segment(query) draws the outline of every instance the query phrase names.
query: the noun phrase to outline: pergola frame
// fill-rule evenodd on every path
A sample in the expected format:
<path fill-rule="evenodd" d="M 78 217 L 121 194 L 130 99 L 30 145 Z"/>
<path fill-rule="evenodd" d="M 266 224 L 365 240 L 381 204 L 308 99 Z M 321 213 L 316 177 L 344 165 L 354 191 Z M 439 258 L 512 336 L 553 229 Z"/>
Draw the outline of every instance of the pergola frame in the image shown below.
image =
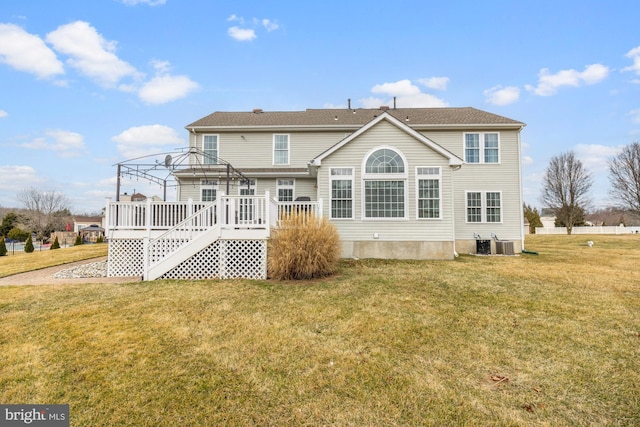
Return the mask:
<path fill-rule="evenodd" d="M 121 181 L 122 176 L 130 176 L 143 179 L 161 185 L 163 189 L 163 200 L 166 201 L 168 181 L 176 181 L 174 173 L 186 170 L 199 170 L 206 179 L 208 173 L 215 173 L 219 176 L 221 167 L 226 175 L 226 194 L 229 194 L 231 178 L 247 181 L 247 187 L 250 188 L 250 179 L 228 162 L 219 157 L 215 157 L 195 147 L 186 147 L 169 152 L 147 155 L 117 163 L 116 201 L 120 201 Z M 164 155 L 164 162 L 156 161 L 152 163 L 144 162 L 144 159 L 156 158 Z M 189 161 L 192 155 L 195 160 L 195 164 Z M 207 159 L 207 162 L 201 162 L 200 159 Z M 177 183 L 170 185 L 177 187 Z M 216 170 L 210 170 L 213 166 Z"/>

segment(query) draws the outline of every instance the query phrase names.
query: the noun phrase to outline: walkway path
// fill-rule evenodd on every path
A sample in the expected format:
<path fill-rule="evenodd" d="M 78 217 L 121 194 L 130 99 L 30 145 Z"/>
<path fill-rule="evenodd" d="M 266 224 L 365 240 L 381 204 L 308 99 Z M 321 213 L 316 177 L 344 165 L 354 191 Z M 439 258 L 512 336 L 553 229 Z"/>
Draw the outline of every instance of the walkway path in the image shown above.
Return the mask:
<path fill-rule="evenodd" d="M 105 261 L 107 257 L 100 257 L 61 265 L 9 276 L 0 278 L 0 286 L 17 285 L 39 285 L 62 284 L 84 284 L 107 283 L 121 283 L 141 281 L 141 277 L 101 277 L 79 278 L 55 278 L 54 276 L 57 272 L 77 266 L 96 262 Z"/>

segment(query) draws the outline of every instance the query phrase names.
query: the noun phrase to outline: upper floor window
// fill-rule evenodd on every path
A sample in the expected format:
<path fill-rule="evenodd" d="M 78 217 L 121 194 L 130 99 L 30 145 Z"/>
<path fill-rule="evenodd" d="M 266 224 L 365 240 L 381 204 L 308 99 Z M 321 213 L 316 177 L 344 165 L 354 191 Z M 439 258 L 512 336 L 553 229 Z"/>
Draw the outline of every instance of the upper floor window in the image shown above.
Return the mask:
<path fill-rule="evenodd" d="M 354 179 L 353 168 L 330 168 L 331 200 L 331 219 L 349 219 L 353 218 L 353 187 Z"/>
<path fill-rule="evenodd" d="M 466 202 L 467 222 L 478 222 L 497 223 L 501 222 L 501 192 L 466 192 Z"/>
<path fill-rule="evenodd" d="M 273 134 L 273 165 L 288 165 L 289 163 L 290 151 L 289 138 L 289 134 Z"/>
<path fill-rule="evenodd" d="M 364 218 L 406 218 L 406 190 L 407 178 L 405 161 L 400 153 L 390 148 L 382 148 L 374 151 L 367 156 L 364 162 L 363 186 L 364 200 Z"/>
<path fill-rule="evenodd" d="M 203 146 L 204 158 L 203 163 L 209 165 L 218 163 L 218 135 L 203 135 Z"/>
<path fill-rule="evenodd" d="M 440 219 L 441 175 L 441 169 L 438 167 L 418 167 L 416 171 L 417 187 L 417 218 L 422 219 Z"/>
<path fill-rule="evenodd" d="M 464 133 L 464 141 L 465 161 L 468 163 L 499 163 L 500 159 L 499 152 L 499 133 Z"/>

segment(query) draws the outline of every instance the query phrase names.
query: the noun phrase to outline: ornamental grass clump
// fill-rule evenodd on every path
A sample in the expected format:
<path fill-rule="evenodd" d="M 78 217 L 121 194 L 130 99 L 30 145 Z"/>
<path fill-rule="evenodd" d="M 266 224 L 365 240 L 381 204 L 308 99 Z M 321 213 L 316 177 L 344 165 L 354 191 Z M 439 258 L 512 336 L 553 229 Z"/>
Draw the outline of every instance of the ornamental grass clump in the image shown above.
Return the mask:
<path fill-rule="evenodd" d="M 318 218 L 313 215 L 302 213 L 298 214 L 293 213 L 280 222 L 280 226 L 274 230 L 269 241 L 268 262 L 268 273 L 270 278 L 281 280 L 298 280 L 315 278 L 331 275 L 336 271 L 341 254 L 341 248 L 340 237 L 334 225 L 328 222 L 326 218 Z"/>

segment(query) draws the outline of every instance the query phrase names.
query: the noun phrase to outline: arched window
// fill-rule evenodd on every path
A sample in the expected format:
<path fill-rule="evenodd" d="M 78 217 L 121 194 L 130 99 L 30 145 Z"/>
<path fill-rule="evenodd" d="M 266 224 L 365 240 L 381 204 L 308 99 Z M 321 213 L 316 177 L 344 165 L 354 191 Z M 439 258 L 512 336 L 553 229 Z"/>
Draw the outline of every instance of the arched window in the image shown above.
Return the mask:
<path fill-rule="evenodd" d="M 369 156 L 366 162 L 365 173 L 405 173 L 405 166 L 402 158 L 396 151 L 385 148 L 383 149 L 378 149 Z"/>
<path fill-rule="evenodd" d="M 391 148 L 379 148 L 370 153 L 365 157 L 363 178 L 364 210 L 364 217 L 369 219 L 384 218 L 406 218 L 407 176 L 406 161 L 400 152 Z"/>

